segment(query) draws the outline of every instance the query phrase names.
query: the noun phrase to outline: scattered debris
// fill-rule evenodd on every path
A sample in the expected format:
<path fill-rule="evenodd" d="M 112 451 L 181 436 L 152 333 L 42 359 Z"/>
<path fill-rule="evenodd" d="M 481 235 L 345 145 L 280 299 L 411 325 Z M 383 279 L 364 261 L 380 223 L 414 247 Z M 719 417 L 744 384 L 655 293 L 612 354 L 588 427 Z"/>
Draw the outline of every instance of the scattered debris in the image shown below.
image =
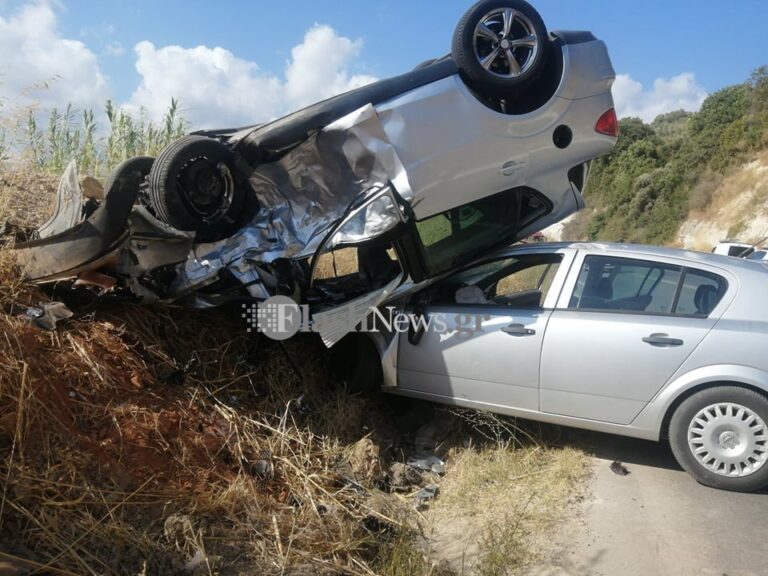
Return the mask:
<path fill-rule="evenodd" d="M 28 307 L 21 317 L 29 322 L 36 327 L 47 330 L 54 330 L 59 321 L 71 318 L 74 314 L 63 302 L 50 302 L 48 303 L 43 303 L 38 307 Z"/>
<path fill-rule="evenodd" d="M 407 461 L 407 465 L 418 470 L 426 471 L 441 475 L 445 473 L 445 464 L 443 460 L 434 455 L 427 455 L 417 454 L 409 457 Z"/>
<path fill-rule="evenodd" d="M 429 507 L 429 503 L 436 498 L 439 493 L 439 486 L 435 484 L 428 484 L 416 493 L 415 497 L 416 503 L 416 508 L 419 510 L 423 510 Z"/>
<path fill-rule="evenodd" d="M 626 476 L 630 474 L 630 472 L 622 463 L 618 461 L 613 461 L 610 466 L 611 471 L 618 475 L 622 476 Z"/>

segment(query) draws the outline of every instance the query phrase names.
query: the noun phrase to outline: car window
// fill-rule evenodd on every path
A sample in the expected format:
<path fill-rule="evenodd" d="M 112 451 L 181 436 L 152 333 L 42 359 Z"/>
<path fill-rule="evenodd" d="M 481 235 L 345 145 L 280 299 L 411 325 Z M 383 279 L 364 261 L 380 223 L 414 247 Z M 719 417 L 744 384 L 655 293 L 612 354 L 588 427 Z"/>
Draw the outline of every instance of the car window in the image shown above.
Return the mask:
<path fill-rule="evenodd" d="M 645 312 L 655 314 L 667 314 L 672 312 L 682 271 L 680 267 L 654 262 L 621 258 L 597 256 L 587 256 L 579 275 L 569 308 L 576 309 L 639 312 Z"/>
<path fill-rule="evenodd" d="M 460 285 L 474 285 L 480 283 L 485 279 L 499 274 L 521 260 L 513 257 L 496 260 L 473 266 L 450 276 L 446 279 L 448 283 Z"/>
<path fill-rule="evenodd" d="M 514 240 L 519 229 L 531 223 L 548 212 L 548 206 L 540 196 L 531 190 L 520 188 L 492 195 L 417 222 L 416 227 L 426 270 L 428 275 L 435 275 L 461 265 L 496 246 L 510 243 Z"/>
<path fill-rule="evenodd" d="M 501 259 L 477 265 L 447 277 L 438 284 L 433 291 L 431 301 L 435 303 L 499 305 L 527 309 L 542 307 L 563 258 L 562 254 L 552 253 L 542 253 Z"/>
<path fill-rule="evenodd" d="M 767 255 L 768 255 L 768 252 L 764 251 L 765 250 L 761 250 L 755 252 L 747 257 L 747 259 L 752 260 L 765 260 Z"/>
<path fill-rule="evenodd" d="M 495 296 L 498 297 L 510 298 L 522 292 L 536 291 L 540 292 L 542 302 L 550 288 L 555 275 L 559 267 L 559 262 L 546 263 L 536 264 L 505 276 L 498 281 L 495 291 Z"/>
<path fill-rule="evenodd" d="M 683 315 L 708 316 L 714 309 L 725 294 L 727 287 L 727 282 L 722 277 L 703 271 L 688 269 L 685 273 L 674 314 Z"/>

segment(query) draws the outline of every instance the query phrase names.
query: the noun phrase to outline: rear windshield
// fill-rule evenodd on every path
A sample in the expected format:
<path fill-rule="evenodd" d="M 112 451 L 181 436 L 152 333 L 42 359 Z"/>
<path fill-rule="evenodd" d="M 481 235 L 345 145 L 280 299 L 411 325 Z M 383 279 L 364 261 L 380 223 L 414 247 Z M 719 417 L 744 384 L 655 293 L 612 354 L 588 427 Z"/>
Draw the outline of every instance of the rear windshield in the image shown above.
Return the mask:
<path fill-rule="evenodd" d="M 466 263 L 493 248 L 511 243 L 517 239 L 517 232 L 549 212 L 549 203 L 541 196 L 532 190 L 523 187 L 486 197 L 417 222 L 416 227 L 421 245 L 422 254 L 427 274 L 431 276 L 441 273 Z"/>

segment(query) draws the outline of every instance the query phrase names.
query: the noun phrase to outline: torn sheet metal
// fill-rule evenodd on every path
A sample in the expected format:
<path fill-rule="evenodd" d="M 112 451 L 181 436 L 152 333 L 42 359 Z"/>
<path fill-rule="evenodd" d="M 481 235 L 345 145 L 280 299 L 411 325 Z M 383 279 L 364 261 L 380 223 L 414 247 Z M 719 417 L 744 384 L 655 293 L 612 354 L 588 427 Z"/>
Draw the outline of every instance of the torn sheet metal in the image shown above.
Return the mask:
<path fill-rule="evenodd" d="M 75 226 L 82 218 L 83 195 L 79 183 L 76 161 L 72 160 L 68 165 L 63 174 L 58 186 L 54 212 L 50 219 L 37 229 L 37 237 L 42 239 L 47 238 L 66 231 Z"/>
<path fill-rule="evenodd" d="M 190 253 L 188 259 L 178 270 L 178 275 L 171 292 L 181 296 L 211 281 L 222 269 L 233 266 L 242 271 L 250 263 L 269 263 L 278 258 L 300 258 L 312 255 L 330 227 L 344 215 L 350 205 L 362 194 L 371 189 L 392 184 L 403 198 L 409 200 L 411 192 L 403 165 L 384 131 L 374 108 L 368 105 L 329 125 L 300 144 L 277 161 L 253 168 L 249 182 L 260 204 L 260 209 L 250 223 L 232 237 L 218 242 L 196 245 Z M 386 200 L 370 205 L 356 232 L 351 232 L 358 241 L 374 236 L 391 224 L 394 210 L 399 209 Z"/>
<path fill-rule="evenodd" d="M 407 465 L 418 470 L 431 472 L 441 475 L 445 473 L 445 462 L 437 456 L 433 454 L 416 454 L 409 457 L 407 461 Z"/>
<path fill-rule="evenodd" d="M 35 281 L 42 282 L 75 277 L 79 272 L 97 269 L 109 263 L 116 263 L 121 250 L 128 240 L 130 235 L 128 223 L 138 192 L 138 186 L 125 185 L 117 188 L 108 193 L 105 199 L 89 217 L 70 228 L 47 237 L 16 245 L 14 252 L 26 278 Z M 62 184 L 77 189 L 77 194 L 81 194 L 76 178 L 76 168 L 71 164 L 72 170 L 70 175 L 62 179 Z M 73 182 L 71 174 L 75 174 Z"/>
<path fill-rule="evenodd" d="M 414 496 L 416 510 L 423 510 L 427 509 L 432 501 L 439 495 L 440 489 L 438 485 L 433 483 L 421 488 Z"/>
<path fill-rule="evenodd" d="M 404 279 L 401 273 L 388 284 L 382 288 L 323 312 L 316 313 L 312 316 L 313 330 L 318 332 L 325 345 L 330 347 L 341 339 L 347 334 L 353 331 L 358 324 L 368 317 L 372 309 L 384 302 Z"/>

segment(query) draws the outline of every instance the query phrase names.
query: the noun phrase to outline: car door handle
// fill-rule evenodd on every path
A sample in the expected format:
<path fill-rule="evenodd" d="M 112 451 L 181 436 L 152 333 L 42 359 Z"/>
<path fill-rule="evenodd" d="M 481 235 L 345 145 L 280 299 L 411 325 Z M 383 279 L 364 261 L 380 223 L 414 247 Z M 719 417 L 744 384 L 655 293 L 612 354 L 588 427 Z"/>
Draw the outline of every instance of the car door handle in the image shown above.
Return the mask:
<path fill-rule="evenodd" d="M 510 325 L 503 327 L 502 331 L 508 334 L 515 336 L 527 336 L 536 335 L 536 330 L 525 327 L 523 324 L 510 324 Z"/>
<path fill-rule="evenodd" d="M 656 346 L 681 346 L 685 343 L 683 340 L 669 337 L 666 333 L 655 333 L 643 338 L 643 342 Z"/>

